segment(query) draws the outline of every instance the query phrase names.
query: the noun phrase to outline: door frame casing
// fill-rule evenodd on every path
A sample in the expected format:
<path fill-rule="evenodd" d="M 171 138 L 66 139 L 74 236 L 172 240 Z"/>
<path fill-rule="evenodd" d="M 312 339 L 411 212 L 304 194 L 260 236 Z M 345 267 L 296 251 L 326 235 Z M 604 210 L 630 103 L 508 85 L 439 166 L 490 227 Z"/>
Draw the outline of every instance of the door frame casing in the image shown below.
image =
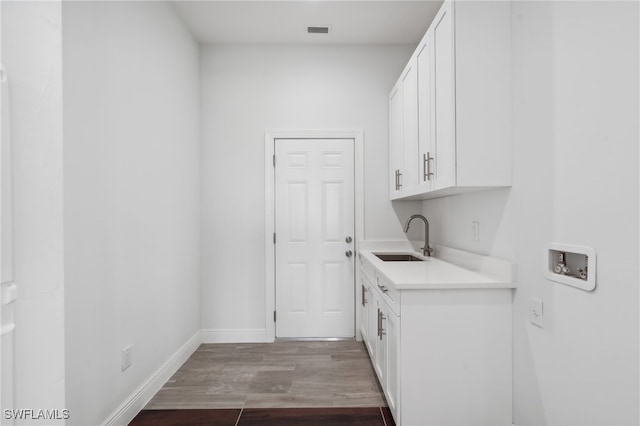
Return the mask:
<path fill-rule="evenodd" d="M 275 342 L 275 324 L 273 316 L 275 309 L 275 245 L 272 240 L 275 232 L 275 168 L 273 164 L 273 157 L 275 153 L 275 139 L 353 139 L 354 143 L 354 227 L 355 231 L 354 240 L 354 253 L 357 253 L 358 241 L 364 238 L 364 135 L 362 130 L 354 129 L 339 130 L 283 129 L 267 129 L 265 133 L 265 261 L 266 336 L 268 341 Z M 356 314 L 354 318 L 354 335 L 357 336 L 357 310 L 354 306 Z M 354 294 L 356 289 L 357 265 L 354 265 Z M 357 256 L 353 256 L 355 262 Z"/>

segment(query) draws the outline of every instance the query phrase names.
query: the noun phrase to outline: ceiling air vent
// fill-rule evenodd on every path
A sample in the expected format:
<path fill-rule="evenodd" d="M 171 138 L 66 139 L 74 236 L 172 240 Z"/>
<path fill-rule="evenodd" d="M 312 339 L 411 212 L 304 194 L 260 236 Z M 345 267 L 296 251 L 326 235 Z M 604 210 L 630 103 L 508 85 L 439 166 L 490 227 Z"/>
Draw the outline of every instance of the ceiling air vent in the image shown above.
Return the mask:
<path fill-rule="evenodd" d="M 307 26 L 307 33 L 310 34 L 329 34 L 330 32 L 331 27 L 329 26 Z"/>

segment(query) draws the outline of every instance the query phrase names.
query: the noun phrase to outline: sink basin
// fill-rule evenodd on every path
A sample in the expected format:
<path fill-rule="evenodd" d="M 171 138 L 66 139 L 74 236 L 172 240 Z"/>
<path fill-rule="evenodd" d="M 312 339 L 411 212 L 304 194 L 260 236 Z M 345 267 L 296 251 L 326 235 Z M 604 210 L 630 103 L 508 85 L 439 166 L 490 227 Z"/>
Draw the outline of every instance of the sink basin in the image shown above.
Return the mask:
<path fill-rule="evenodd" d="M 393 262 L 402 261 L 424 261 L 424 259 L 414 256 L 410 254 L 390 254 L 376 253 L 372 253 L 377 257 L 384 261 L 395 261 Z"/>

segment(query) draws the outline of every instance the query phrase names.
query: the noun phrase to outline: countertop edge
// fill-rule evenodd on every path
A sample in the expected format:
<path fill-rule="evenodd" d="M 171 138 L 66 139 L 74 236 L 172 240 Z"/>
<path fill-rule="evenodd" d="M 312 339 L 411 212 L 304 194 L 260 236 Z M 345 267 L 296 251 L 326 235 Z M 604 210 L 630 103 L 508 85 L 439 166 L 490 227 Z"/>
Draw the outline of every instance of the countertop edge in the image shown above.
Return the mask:
<path fill-rule="evenodd" d="M 395 253 L 410 253 L 416 256 L 424 258 L 421 254 L 411 250 L 403 250 L 395 247 L 391 248 L 384 244 L 379 248 L 369 246 L 365 249 L 359 249 L 358 254 L 363 260 L 367 262 L 374 268 L 397 290 L 403 291 L 424 290 L 471 289 L 513 289 L 517 287 L 514 279 L 507 281 L 493 277 L 480 271 L 471 270 L 458 265 L 452 262 L 443 260 L 436 257 L 435 260 L 448 264 L 448 267 L 463 270 L 466 275 L 471 275 L 477 277 L 477 280 L 472 279 L 467 281 L 453 282 L 414 282 L 408 283 L 401 280 L 385 271 L 384 262 L 375 257 L 374 252 Z M 515 270 L 515 265 L 510 262 L 498 259 L 453 249 L 460 252 L 466 256 L 474 256 L 489 259 L 493 262 L 504 262 L 506 268 Z"/>

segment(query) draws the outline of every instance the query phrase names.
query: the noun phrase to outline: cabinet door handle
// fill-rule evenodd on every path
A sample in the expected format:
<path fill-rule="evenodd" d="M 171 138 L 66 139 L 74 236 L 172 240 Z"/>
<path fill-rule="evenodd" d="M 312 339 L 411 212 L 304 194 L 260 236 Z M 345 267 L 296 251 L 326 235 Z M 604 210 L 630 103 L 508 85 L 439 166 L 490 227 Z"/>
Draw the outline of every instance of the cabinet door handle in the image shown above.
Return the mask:
<path fill-rule="evenodd" d="M 429 181 L 431 180 L 431 176 L 433 176 L 433 172 L 431 170 L 431 165 L 430 160 L 431 162 L 434 158 L 430 156 L 429 152 L 425 153 L 427 154 L 423 154 L 423 181 Z"/>
<path fill-rule="evenodd" d="M 386 334 L 384 330 L 383 329 L 382 322 L 385 318 L 382 311 L 378 308 L 378 334 L 379 340 L 382 340 L 382 336 Z"/>
<path fill-rule="evenodd" d="M 427 155 L 425 154 L 423 154 L 423 181 L 425 181 L 429 180 L 428 169 L 428 162 Z"/>
<path fill-rule="evenodd" d="M 367 301 L 366 300 L 366 291 L 367 291 L 364 285 L 361 285 L 362 292 L 361 297 L 362 302 L 362 306 L 366 306 Z"/>
<path fill-rule="evenodd" d="M 399 191 L 402 187 L 402 174 L 398 169 L 398 189 Z"/>

